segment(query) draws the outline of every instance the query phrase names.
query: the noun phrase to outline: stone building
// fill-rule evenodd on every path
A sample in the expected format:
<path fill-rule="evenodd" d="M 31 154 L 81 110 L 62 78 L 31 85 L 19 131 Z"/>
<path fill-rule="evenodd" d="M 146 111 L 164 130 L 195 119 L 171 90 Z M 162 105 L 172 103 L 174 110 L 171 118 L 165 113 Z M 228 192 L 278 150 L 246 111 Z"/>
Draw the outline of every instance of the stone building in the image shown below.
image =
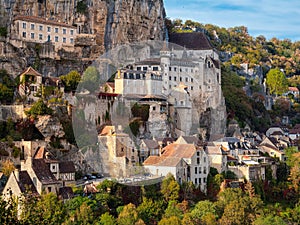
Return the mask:
<path fill-rule="evenodd" d="M 139 161 L 138 155 L 138 151 L 133 141 L 128 134 L 124 133 L 121 127 L 109 126 L 105 126 L 102 130 L 98 136 L 99 146 L 100 155 L 103 163 L 101 172 L 110 176 L 117 177 L 124 177 L 129 176 L 134 167 L 138 165 Z"/>
<path fill-rule="evenodd" d="M 76 27 L 67 24 L 45 19 L 40 17 L 28 16 L 16 16 L 12 25 L 11 39 L 21 41 L 28 42 L 41 43 L 50 42 L 54 43 L 56 49 L 63 47 L 73 47 L 77 33 Z"/>

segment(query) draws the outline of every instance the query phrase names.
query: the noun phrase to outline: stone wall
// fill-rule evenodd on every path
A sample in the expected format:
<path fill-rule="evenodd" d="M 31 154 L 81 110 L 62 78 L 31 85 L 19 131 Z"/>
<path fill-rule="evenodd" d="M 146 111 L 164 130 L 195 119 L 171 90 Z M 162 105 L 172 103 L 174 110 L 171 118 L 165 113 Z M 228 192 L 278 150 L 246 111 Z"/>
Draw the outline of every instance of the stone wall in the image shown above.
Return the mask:
<path fill-rule="evenodd" d="M 26 117 L 25 113 L 24 112 L 24 106 L 22 105 L 1 105 L 0 108 L 0 120 L 6 120 L 10 118 L 14 120 L 15 121 L 19 119 L 22 119 Z"/>

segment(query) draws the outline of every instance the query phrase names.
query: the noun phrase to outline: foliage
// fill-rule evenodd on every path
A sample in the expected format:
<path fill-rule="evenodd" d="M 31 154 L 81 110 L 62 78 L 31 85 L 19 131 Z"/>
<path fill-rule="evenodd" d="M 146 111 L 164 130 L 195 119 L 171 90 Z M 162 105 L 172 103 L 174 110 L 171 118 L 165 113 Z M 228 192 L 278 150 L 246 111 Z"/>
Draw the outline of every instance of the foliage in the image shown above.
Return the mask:
<path fill-rule="evenodd" d="M 84 72 L 82 77 L 82 81 L 79 84 L 79 90 L 81 90 L 85 89 L 91 92 L 93 92 L 99 89 L 100 81 L 100 75 L 96 67 L 92 66 L 89 66 Z"/>
<path fill-rule="evenodd" d="M 284 73 L 277 68 L 278 69 L 272 69 L 267 73 L 266 82 L 267 86 L 271 95 L 272 94 L 280 95 L 287 91 L 288 85 L 288 83 Z"/>
<path fill-rule="evenodd" d="M 81 1 L 80 1 L 77 3 L 76 10 L 78 13 L 85 14 L 87 11 L 88 7 L 84 0 L 83 0 Z"/>
<path fill-rule="evenodd" d="M 133 117 L 137 117 L 141 118 L 142 121 L 148 121 L 149 115 L 149 110 L 150 106 L 148 105 L 143 104 L 141 105 L 137 103 L 136 103 L 132 106 L 131 110 L 132 114 Z"/>
<path fill-rule="evenodd" d="M 9 177 L 9 176 L 15 169 L 15 167 L 12 161 L 8 160 L 5 160 L 1 162 L 2 171 L 5 176 Z"/>
<path fill-rule="evenodd" d="M 127 205 L 126 205 L 120 213 L 117 220 L 118 224 L 119 225 L 130 225 L 134 224 L 139 220 L 138 215 L 138 213 L 135 206 L 131 203 Z"/>
<path fill-rule="evenodd" d="M 282 217 L 269 215 L 265 217 L 263 216 L 262 216 L 255 220 L 253 224 L 256 225 L 285 225 L 288 223 L 284 223 L 286 222 L 281 218 Z"/>
<path fill-rule="evenodd" d="M 164 179 L 162 182 L 161 187 L 161 192 L 163 195 L 166 202 L 173 201 L 177 201 L 179 197 L 179 193 L 180 187 L 179 185 L 172 174 L 168 174 Z"/>
<path fill-rule="evenodd" d="M 68 73 L 68 74 L 61 76 L 60 77 L 61 80 L 65 87 L 65 91 L 69 92 L 70 91 L 75 91 L 81 79 L 81 75 L 78 72 L 78 71 L 73 70 Z M 80 2 L 77 3 L 80 4 Z"/>
<path fill-rule="evenodd" d="M 26 114 L 30 116 L 45 115 L 51 115 L 53 113 L 52 109 L 51 109 L 46 105 L 42 99 L 39 99 L 38 101 L 33 104 L 31 108 L 27 111 L 25 111 Z"/>
<path fill-rule="evenodd" d="M 153 224 L 158 222 L 162 216 L 163 210 L 162 211 L 163 206 L 163 202 L 161 201 L 154 201 L 151 199 L 143 198 L 143 202 L 137 207 L 138 214 L 141 219 L 147 224 Z"/>
<path fill-rule="evenodd" d="M 102 214 L 100 218 L 100 225 L 115 225 L 116 223 L 116 219 L 111 215 L 107 212 L 103 214 Z"/>
<path fill-rule="evenodd" d="M 7 27 L 0 27 L 0 36 L 5 37 L 6 37 L 8 32 L 7 31 Z"/>

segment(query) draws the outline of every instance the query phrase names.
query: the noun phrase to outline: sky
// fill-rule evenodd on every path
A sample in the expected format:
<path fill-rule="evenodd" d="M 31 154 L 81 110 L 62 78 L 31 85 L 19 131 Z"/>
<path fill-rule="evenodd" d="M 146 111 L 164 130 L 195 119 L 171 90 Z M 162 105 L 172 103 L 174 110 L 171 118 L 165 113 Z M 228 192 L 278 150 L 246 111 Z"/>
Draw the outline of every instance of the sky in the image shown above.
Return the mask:
<path fill-rule="evenodd" d="M 275 37 L 279 39 L 289 39 L 293 41 L 300 41 L 300 0 L 185 0 L 164 0 L 164 4 L 167 16 L 171 19 L 181 18 L 184 21 L 188 19 L 199 22 L 203 24 L 211 24 L 226 28 L 238 26 L 246 26 L 250 35 L 254 37 L 261 35 L 265 36 L 268 39 Z"/>

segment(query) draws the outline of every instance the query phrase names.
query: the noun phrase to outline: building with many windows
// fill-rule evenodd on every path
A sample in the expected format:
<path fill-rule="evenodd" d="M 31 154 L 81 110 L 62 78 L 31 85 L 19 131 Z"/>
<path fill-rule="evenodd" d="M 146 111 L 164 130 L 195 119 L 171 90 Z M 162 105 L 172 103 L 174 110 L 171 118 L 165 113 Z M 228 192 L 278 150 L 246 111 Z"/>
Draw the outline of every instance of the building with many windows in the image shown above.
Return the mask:
<path fill-rule="evenodd" d="M 11 38 L 26 42 L 42 43 L 51 42 L 55 44 L 55 48 L 60 48 L 64 46 L 68 47 L 69 46 L 74 46 L 74 43 L 77 33 L 76 27 L 67 24 L 45 19 L 43 18 L 31 16 L 18 16 L 14 18 L 14 22 L 12 28 L 13 34 Z"/>

